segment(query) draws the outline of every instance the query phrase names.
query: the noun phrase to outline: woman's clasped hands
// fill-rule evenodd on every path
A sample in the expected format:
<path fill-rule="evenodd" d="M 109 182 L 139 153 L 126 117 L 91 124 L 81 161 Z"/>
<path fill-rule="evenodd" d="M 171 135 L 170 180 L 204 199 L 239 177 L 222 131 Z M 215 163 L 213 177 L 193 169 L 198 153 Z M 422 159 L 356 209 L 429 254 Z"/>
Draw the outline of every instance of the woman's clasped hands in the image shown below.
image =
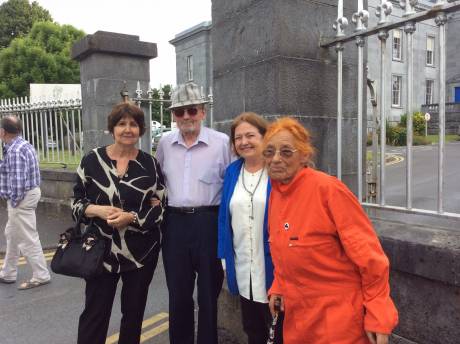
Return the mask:
<path fill-rule="evenodd" d="M 128 212 L 123 211 L 123 209 L 111 206 L 99 205 L 90 205 L 85 213 L 89 217 L 98 217 L 104 220 L 106 220 L 107 224 L 118 229 L 122 229 L 126 227 L 134 221 L 134 215 Z"/>

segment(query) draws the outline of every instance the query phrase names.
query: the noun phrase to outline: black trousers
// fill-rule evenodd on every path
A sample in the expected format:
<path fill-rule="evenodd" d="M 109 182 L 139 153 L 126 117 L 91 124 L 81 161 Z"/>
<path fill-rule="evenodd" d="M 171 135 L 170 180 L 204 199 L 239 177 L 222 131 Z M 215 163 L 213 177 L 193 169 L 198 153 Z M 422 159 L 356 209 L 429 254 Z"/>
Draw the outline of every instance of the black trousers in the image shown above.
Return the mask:
<path fill-rule="evenodd" d="M 194 344 L 194 303 L 193 296 L 196 278 L 197 278 L 198 322 L 197 344 L 217 344 L 217 299 L 221 289 L 223 280 L 223 271 L 221 263 L 217 256 L 217 211 L 190 214 L 176 213 L 167 213 L 162 248 L 164 266 L 169 294 L 169 318 L 170 322 L 169 333 L 171 344 Z"/>
<path fill-rule="evenodd" d="M 106 340 L 109 323 L 115 294 L 120 276 L 123 283 L 121 293 L 121 308 L 122 316 L 118 344 L 139 344 L 143 318 L 147 299 L 148 291 L 157 264 L 159 251 L 158 251 L 154 255 L 154 261 L 148 263 L 143 267 L 135 270 L 119 273 L 105 273 L 100 276 L 86 281 L 86 293 L 85 308 L 79 319 L 78 334 L 78 344 L 104 344 Z"/>
<path fill-rule="evenodd" d="M 272 318 L 270 312 L 268 303 L 262 303 L 250 300 L 240 296 L 242 319 L 243 328 L 248 338 L 248 344 L 266 344 L 268 339 L 269 329 L 272 322 Z M 280 314 L 275 330 L 275 344 L 283 344 L 282 335 L 282 329 L 283 315 Z"/>

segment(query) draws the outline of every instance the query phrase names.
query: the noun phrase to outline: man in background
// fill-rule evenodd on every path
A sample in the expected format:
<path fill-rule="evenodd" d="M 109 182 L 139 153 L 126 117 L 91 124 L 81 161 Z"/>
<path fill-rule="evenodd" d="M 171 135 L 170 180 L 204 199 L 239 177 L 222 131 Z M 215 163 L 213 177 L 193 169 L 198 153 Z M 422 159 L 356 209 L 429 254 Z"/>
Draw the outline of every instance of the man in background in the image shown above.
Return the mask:
<path fill-rule="evenodd" d="M 40 173 L 37 156 L 33 146 L 21 137 L 22 124 L 19 118 L 15 116 L 5 116 L 0 121 L 0 139 L 3 143 L 3 160 L 0 160 L 0 197 L 7 200 L 8 221 L 5 228 L 5 234 L 7 247 L 3 265 L 0 271 L 0 283 L 10 284 L 16 282 L 18 260 L 21 253 L 25 257 L 33 272 L 31 279 L 20 284 L 17 289 L 24 290 L 40 286 L 50 282 L 50 274 L 48 270 L 36 226 L 36 218 L 35 211 L 41 195 L 40 186 Z"/>

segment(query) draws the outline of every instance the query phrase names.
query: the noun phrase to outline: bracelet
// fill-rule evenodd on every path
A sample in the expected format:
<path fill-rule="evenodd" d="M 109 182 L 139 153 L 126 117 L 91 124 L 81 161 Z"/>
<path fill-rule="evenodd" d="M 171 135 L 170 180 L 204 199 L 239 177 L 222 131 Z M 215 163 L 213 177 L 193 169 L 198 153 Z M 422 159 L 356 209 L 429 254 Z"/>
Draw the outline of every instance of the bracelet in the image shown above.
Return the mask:
<path fill-rule="evenodd" d="M 132 222 L 131 223 L 136 225 L 140 225 L 139 224 L 138 214 L 136 212 L 132 211 L 128 212 L 133 215 L 134 218 Z"/>

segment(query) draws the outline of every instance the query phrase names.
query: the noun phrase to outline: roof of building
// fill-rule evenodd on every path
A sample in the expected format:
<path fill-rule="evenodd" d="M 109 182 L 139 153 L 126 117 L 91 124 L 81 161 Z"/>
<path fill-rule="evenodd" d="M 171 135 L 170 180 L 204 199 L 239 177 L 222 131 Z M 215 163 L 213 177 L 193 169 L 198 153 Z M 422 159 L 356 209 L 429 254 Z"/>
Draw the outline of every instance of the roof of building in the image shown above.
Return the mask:
<path fill-rule="evenodd" d="M 175 38 L 169 41 L 170 44 L 174 45 L 178 42 L 203 31 L 208 31 L 210 30 L 212 26 L 212 22 L 210 21 L 204 21 L 190 28 L 175 35 Z"/>

